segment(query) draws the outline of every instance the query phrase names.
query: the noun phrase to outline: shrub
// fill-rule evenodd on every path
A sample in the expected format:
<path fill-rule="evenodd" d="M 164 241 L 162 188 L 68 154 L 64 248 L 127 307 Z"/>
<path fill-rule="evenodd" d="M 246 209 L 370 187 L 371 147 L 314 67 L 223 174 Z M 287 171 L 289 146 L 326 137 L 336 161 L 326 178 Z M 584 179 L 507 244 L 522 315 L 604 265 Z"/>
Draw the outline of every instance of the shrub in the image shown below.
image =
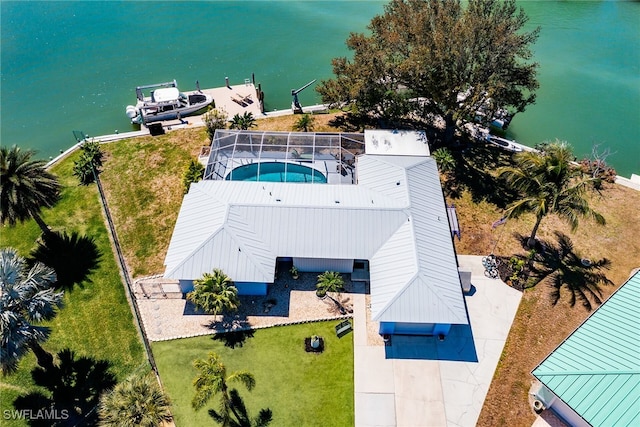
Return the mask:
<path fill-rule="evenodd" d="M 76 161 L 74 162 L 73 173 L 79 180 L 81 185 L 87 185 L 95 181 L 95 176 L 99 173 L 103 163 L 103 158 L 104 156 L 97 141 L 94 140 L 90 141 L 86 141 L 79 147 L 82 151 L 81 157 Z"/>
<path fill-rule="evenodd" d="M 201 117 L 205 125 L 207 130 L 207 135 L 212 142 L 216 129 L 226 129 L 227 126 L 228 116 L 227 112 L 223 108 L 217 109 L 214 108 L 210 110 Z"/>
<path fill-rule="evenodd" d="M 183 178 L 184 193 L 186 194 L 189 190 L 192 183 L 199 182 L 203 177 L 204 171 L 204 167 L 198 160 L 192 159 L 188 165 L 185 171 Z"/>

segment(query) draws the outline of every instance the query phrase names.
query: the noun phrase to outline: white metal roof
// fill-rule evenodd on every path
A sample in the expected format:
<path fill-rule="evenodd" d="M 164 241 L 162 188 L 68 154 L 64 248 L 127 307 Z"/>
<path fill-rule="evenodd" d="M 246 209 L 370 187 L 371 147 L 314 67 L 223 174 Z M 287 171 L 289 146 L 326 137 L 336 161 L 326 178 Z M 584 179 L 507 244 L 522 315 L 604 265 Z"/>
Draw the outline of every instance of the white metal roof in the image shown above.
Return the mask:
<path fill-rule="evenodd" d="M 416 156 L 429 156 L 430 154 L 426 134 L 423 132 L 400 130 L 389 131 L 385 130 L 365 130 L 365 150 L 367 154 L 378 155 L 393 155 Z"/>
<path fill-rule="evenodd" d="M 357 158 L 358 185 L 345 185 L 205 180 L 192 185 L 183 202 L 165 260 L 166 268 L 165 277 L 189 280 L 198 278 L 215 268 L 220 268 L 235 281 L 273 283 L 276 257 L 328 258 L 339 259 L 369 259 L 373 318 L 382 321 L 464 324 L 468 323 L 444 201 L 435 161 L 428 156 L 382 155 L 365 154 Z M 418 140 L 421 134 L 413 134 Z"/>

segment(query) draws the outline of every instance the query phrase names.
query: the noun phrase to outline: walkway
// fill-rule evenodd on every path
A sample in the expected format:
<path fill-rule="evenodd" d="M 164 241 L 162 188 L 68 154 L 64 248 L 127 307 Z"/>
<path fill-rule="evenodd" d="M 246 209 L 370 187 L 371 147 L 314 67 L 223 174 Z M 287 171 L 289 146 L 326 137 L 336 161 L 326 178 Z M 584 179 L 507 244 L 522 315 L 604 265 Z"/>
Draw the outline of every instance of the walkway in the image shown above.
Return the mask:
<path fill-rule="evenodd" d="M 461 269 L 471 270 L 473 290 L 465 299 L 472 328 L 455 327 L 443 342 L 434 337 L 394 337 L 390 346 L 380 345 L 367 338 L 367 320 L 365 295 L 360 292 L 353 293 L 354 311 L 355 416 L 356 427 L 381 426 L 415 427 L 428 426 L 474 426 L 478 418 L 521 298 L 521 293 L 509 287 L 501 281 L 485 278 L 480 256 L 458 256 Z"/>

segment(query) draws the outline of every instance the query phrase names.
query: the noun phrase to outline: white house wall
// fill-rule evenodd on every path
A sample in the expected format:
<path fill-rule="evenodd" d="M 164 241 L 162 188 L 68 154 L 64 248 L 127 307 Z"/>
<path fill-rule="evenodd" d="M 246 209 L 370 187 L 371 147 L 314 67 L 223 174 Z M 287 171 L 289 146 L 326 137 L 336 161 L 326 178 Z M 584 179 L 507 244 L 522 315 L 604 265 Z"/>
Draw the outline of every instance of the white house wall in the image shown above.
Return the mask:
<path fill-rule="evenodd" d="M 573 427 L 590 427 L 592 426 L 581 417 L 570 407 L 566 403 L 560 399 L 556 397 L 551 405 L 551 409 L 566 422 Z"/>
<path fill-rule="evenodd" d="M 353 259 L 331 259 L 309 258 L 299 258 L 293 257 L 293 265 L 301 272 L 316 272 L 333 271 L 341 273 L 351 273 L 353 270 Z"/>

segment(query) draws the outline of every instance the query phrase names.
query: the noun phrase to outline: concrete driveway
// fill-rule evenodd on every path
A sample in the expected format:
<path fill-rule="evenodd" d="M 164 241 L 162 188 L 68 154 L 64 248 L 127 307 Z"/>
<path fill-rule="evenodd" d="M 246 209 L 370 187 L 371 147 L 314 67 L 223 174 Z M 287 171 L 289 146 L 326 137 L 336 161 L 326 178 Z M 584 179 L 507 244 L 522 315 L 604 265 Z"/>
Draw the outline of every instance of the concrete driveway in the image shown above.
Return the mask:
<path fill-rule="evenodd" d="M 441 426 L 473 426 L 477 421 L 521 298 L 521 293 L 511 288 L 499 280 L 485 278 L 480 256 L 457 256 L 461 269 L 472 271 L 472 290 L 465 298 L 471 326 L 455 325 L 444 341 L 440 341 L 435 337 L 394 336 L 390 346 L 367 344 L 367 323 L 365 297 L 364 293 L 352 293 L 354 304 L 355 423 L 357 427 L 388 426 L 406 427 Z"/>

